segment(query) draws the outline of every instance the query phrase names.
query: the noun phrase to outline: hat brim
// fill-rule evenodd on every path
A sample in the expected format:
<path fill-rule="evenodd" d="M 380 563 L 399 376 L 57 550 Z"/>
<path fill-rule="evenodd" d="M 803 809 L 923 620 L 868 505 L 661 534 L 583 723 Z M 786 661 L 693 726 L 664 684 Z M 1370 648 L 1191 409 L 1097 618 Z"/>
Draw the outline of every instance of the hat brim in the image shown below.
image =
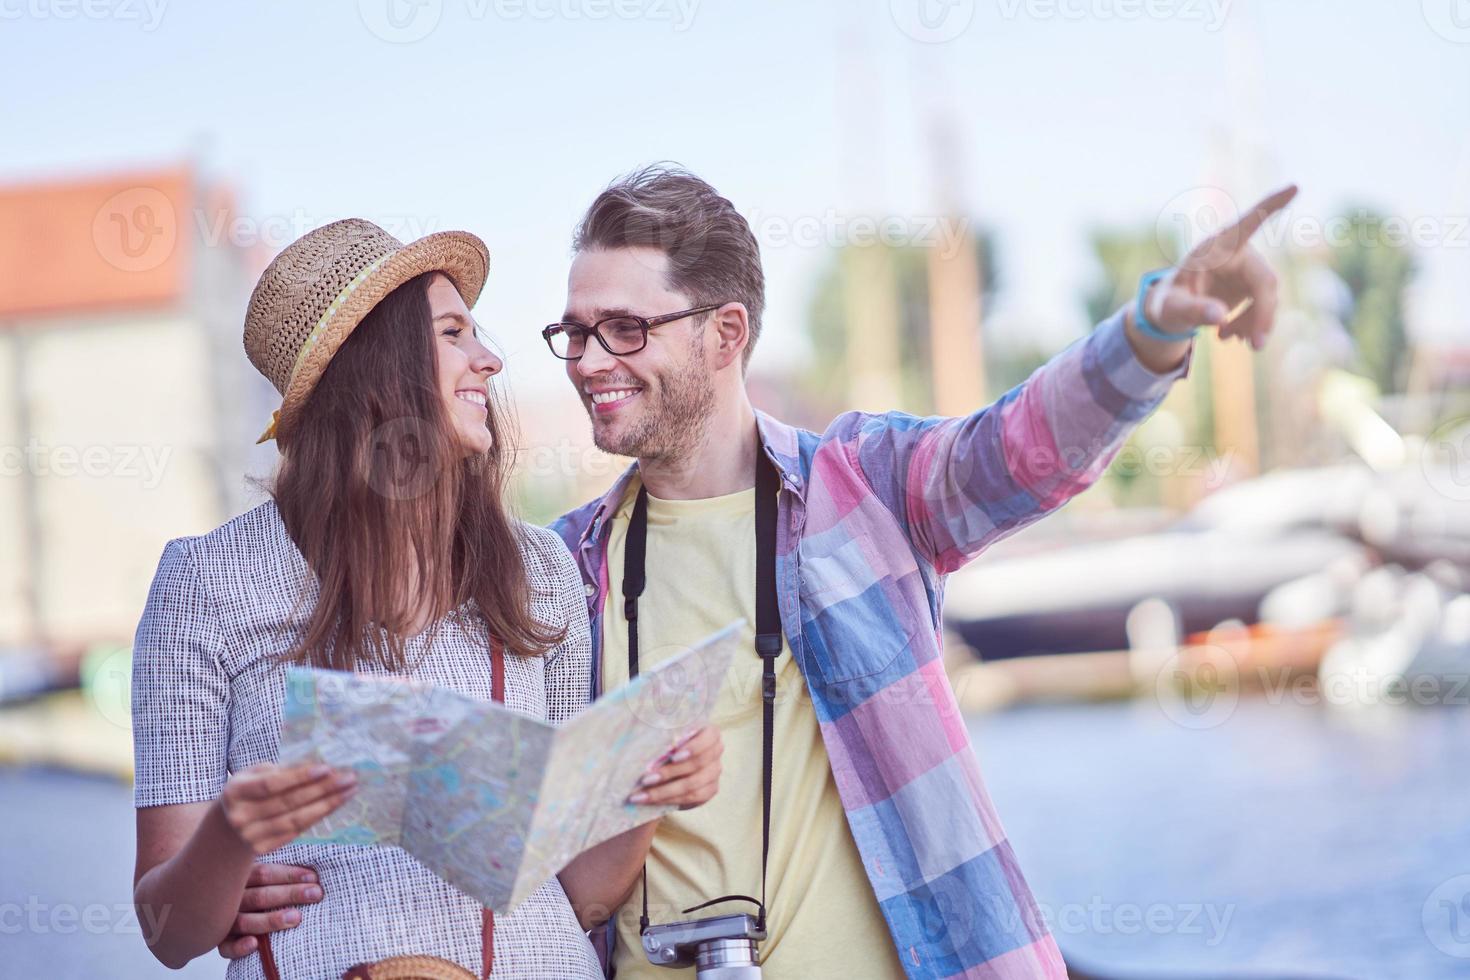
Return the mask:
<path fill-rule="evenodd" d="M 467 307 L 474 307 L 488 276 L 490 258 L 487 247 L 476 235 L 460 231 L 444 231 L 421 238 L 394 252 L 357 287 L 323 327 L 320 336 L 294 371 L 283 399 L 276 426 L 277 438 L 289 436 L 300 409 L 326 369 L 332 357 L 371 310 L 391 292 L 412 279 L 429 272 L 442 272 L 452 281 Z"/>

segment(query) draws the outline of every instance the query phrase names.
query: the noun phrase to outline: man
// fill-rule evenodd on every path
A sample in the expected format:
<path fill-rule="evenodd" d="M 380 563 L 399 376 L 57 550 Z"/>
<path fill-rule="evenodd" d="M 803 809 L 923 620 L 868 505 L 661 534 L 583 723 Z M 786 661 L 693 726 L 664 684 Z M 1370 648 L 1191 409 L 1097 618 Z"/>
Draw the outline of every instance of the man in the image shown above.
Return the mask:
<path fill-rule="evenodd" d="M 721 791 L 709 804 L 662 818 L 647 856 L 647 905 L 651 924 L 750 910 L 736 901 L 685 915 L 692 906 L 730 894 L 765 895 L 769 910 L 760 958 L 769 978 L 972 977 L 998 979 L 1066 976 L 1062 959 L 1023 879 L 988 797 L 940 659 L 944 577 L 1000 539 L 1061 505 L 1095 481 L 1131 431 L 1187 371 L 1193 328 L 1206 323 L 1261 348 L 1273 323 L 1276 279 L 1247 241 L 1296 194 L 1288 187 L 1194 250 L 1178 268 L 1145 285 L 1143 301 L 1118 312 L 994 404 L 962 419 L 847 413 L 819 434 L 796 429 L 752 409 L 744 376 L 761 325 L 765 291 L 758 246 L 745 220 L 711 186 L 685 171 L 650 167 L 613 184 L 594 201 L 576 232 L 565 313 L 544 332 L 588 411 L 599 447 L 638 460 L 606 494 L 555 523 L 582 570 L 593 624 L 593 693 L 627 683 L 631 611 L 637 615 L 638 665 L 645 669 L 739 617 L 751 656 L 738 657 L 714 711 L 726 745 Z M 775 550 L 780 652 L 774 659 L 769 861 L 763 863 L 764 659 L 754 655 L 757 616 L 757 461 L 779 478 Z M 263 866 L 247 891 L 237 932 L 220 950 L 229 956 L 249 954 L 257 932 L 294 925 L 278 907 L 313 885 L 286 885 L 299 870 Z M 639 941 L 644 902 L 637 887 L 614 918 L 612 961 L 620 978 L 669 976 L 646 962 Z M 629 562 L 627 542 L 643 490 L 643 563 Z M 622 588 L 631 567 L 641 566 L 646 583 L 633 606 Z"/>
<path fill-rule="evenodd" d="M 752 408 L 744 378 L 764 313 L 763 277 L 757 244 L 744 218 L 708 184 L 687 172 L 651 167 L 615 183 L 595 199 L 576 233 L 565 313 L 545 334 L 587 409 L 599 448 L 638 460 L 606 494 L 555 523 L 583 572 L 593 624 L 595 695 L 628 680 L 629 612 L 637 615 L 640 666 L 649 666 L 737 617 L 746 620 L 746 647 L 756 642 L 756 462 L 774 467 L 780 482 L 776 553 L 782 653 L 778 660 L 769 845 L 769 937 L 760 950 L 770 977 L 1065 977 L 1065 969 L 988 800 L 941 662 L 941 610 L 945 577 L 991 544 L 1064 503 L 1096 479 L 1130 432 L 1185 373 L 1195 325 L 1212 324 L 1261 348 L 1277 304 L 1274 277 L 1247 239 L 1296 193 L 1289 187 L 1201 247 L 1147 289 L 1142 320 L 1131 305 L 1059 355 L 994 405 L 954 419 L 847 413 L 819 434 L 793 428 Z M 738 657 L 715 711 L 725 743 L 723 789 L 708 805 L 663 817 L 648 854 L 646 884 L 652 924 L 689 918 L 680 911 L 718 896 L 762 894 L 762 657 Z M 615 920 L 618 978 L 668 976 L 647 963 L 639 943 L 642 901 L 636 890 Z M 635 609 L 626 605 L 627 545 L 640 488 L 646 491 L 645 585 Z M 699 914 L 747 911 L 725 902 Z"/>

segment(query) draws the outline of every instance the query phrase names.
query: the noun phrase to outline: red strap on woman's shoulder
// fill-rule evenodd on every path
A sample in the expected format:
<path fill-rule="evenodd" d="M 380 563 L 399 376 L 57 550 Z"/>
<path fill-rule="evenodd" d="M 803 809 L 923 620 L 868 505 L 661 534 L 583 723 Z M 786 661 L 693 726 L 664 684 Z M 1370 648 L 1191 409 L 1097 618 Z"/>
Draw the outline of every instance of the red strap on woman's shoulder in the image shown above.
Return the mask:
<path fill-rule="evenodd" d="M 505 678 L 504 649 L 499 640 L 492 637 L 490 642 L 492 665 L 492 699 L 500 704 L 505 702 Z M 494 917 L 492 911 L 485 907 L 482 911 L 482 980 L 488 980 L 492 971 L 494 955 Z"/>
<path fill-rule="evenodd" d="M 504 649 L 500 641 L 492 638 L 490 645 L 492 662 L 492 697 L 495 702 L 504 703 L 505 699 Z"/>

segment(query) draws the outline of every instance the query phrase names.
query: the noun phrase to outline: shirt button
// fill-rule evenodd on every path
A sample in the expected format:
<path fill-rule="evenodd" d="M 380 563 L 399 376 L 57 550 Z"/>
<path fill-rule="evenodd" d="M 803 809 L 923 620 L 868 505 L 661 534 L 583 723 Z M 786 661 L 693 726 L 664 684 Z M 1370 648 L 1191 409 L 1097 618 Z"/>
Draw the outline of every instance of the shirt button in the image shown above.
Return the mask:
<path fill-rule="evenodd" d="M 596 592 L 596 587 L 592 584 L 589 583 L 584 586 L 585 595 L 589 598 L 595 597 Z"/>

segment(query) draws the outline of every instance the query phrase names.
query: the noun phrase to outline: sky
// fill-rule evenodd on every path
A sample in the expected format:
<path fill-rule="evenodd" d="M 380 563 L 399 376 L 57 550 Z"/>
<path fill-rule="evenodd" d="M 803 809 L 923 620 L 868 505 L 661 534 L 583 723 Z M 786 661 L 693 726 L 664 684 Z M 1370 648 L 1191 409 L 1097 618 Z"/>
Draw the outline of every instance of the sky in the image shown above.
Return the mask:
<path fill-rule="evenodd" d="M 514 390 L 564 383 L 537 332 L 562 312 L 571 228 L 597 191 L 615 176 L 653 160 L 676 160 L 708 179 L 751 219 L 763 247 L 770 299 L 758 362 L 811 361 L 801 326 L 817 275 L 834 246 L 868 233 L 855 217 L 881 218 L 898 238 L 934 236 L 947 199 L 997 236 L 1002 292 L 990 328 L 1057 344 L 1086 329 L 1080 297 L 1098 276 L 1086 244 L 1090 228 L 1165 224 L 1213 182 L 1238 204 L 1290 180 L 1303 188 L 1287 219 L 1292 242 L 1345 208 L 1369 205 L 1421 228 L 1425 266 L 1423 331 L 1470 344 L 1470 68 L 1470 0 L 652 0 L 252 0 L 0 0 L 0 183 L 192 162 L 236 187 L 249 234 L 275 245 L 339 216 L 367 216 L 403 237 L 456 227 L 479 233 L 492 249 L 492 276 L 475 313 L 506 354 Z M 934 120 L 942 120 L 949 150 L 935 152 Z"/>

